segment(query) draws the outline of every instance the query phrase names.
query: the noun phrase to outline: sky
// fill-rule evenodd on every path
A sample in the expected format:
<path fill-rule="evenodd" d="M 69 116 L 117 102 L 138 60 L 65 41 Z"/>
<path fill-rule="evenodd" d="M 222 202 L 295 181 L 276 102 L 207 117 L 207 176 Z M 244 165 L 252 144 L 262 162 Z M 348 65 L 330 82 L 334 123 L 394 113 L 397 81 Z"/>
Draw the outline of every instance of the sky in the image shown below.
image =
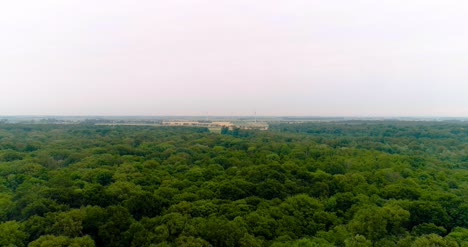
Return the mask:
<path fill-rule="evenodd" d="M 0 115 L 206 115 L 230 116 L 235 115 L 284 116 L 439 116 L 468 117 L 468 2 L 464 0 L 275 0 L 172 0 L 168 1 L 150 0 L 16 0 L 0 2 Z"/>

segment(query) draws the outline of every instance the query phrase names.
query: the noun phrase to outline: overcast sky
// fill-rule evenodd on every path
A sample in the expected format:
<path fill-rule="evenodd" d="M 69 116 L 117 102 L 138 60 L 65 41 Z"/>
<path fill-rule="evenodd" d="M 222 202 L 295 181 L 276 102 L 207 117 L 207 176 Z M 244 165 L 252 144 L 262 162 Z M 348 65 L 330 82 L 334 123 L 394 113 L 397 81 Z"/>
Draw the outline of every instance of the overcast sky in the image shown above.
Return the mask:
<path fill-rule="evenodd" d="M 0 2 L 0 115 L 252 115 L 255 110 L 260 115 L 369 116 L 468 116 L 468 2 L 464 0 L 263 0 L 147 0 L 15 0 Z"/>

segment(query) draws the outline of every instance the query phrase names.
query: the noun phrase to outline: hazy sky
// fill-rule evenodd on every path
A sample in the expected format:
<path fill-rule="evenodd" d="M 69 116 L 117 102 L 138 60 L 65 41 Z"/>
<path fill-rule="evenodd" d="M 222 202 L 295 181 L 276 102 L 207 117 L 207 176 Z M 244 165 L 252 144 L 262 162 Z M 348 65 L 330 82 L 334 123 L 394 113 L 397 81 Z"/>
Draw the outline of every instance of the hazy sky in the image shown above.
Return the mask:
<path fill-rule="evenodd" d="M 468 2 L 464 0 L 257 0 L 98 0 L 12 0 L 0 2 L 0 115 L 252 115 L 255 110 L 260 115 L 371 116 L 468 116 Z"/>

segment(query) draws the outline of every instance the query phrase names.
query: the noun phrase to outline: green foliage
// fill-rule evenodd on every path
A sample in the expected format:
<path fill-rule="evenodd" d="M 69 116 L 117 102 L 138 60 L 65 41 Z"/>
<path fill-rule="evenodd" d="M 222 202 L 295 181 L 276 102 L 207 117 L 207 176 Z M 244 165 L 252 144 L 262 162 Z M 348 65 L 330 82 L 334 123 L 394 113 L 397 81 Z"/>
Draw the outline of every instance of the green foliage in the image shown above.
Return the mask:
<path fill-rule="evenodd" d="M 175 127 L 66 125 L 19 125 L 1 124 L 0 129 L 0 246 L 260 246 L 392 246 L 401 247 L 424 246 L 467 246 L 468 240 L 468 159 L 468 125 L 464 122 L 343 121 L 337 122 L 272 123 L 269 131 L 253 131 L 237 129 L 222 129 L 222 134 L 209 133 L 205 128 Z"/>
<path fill-rule="evenodd" d="M 95 245 L 94 241 L 88 236 L 83 237 L 71 238 L 70 238 L 63 236 L 43 235 L 45 236 L 42 236 L 38 239 L 32 242 L 27 246 L 32 247 L 94 247 Z"/>
<path fill-rule="evenodd" d="M 331 244 L 327 241 L 322 239 L 315 238 L 313 239 L 302 239 L 280 243 L 280 242 L 273 243 L 271 246 L 274 247 L 331 247 L 335 246 Z"/>
<path fill-rule="evenodd" d="M 19 223 L 15 221 L 9 221 L 0 224 L 0 246 L 19 246 L 17 247 L 25 246 L 25 242 L 28 238 L 28 234 L 24 231 L 22 224 Z"/>
<path fill-rule="evenodd" d="M 431 246 L 450 247 L 456 247 L 459 245 L 454 241 L 450 241 L 452 240 L 445 239 L 438 235 L 434 234 L 429 234 L 431 235 L 425 235 L 417 238 L 411 246 L 412 247 L 424 247 Z"/>
<path fill-rule="evenodd" d="M 416 226 L 412 229 L 412 233 L 416 235 L 436 234 L 439 235 L 445 235 L 447 231 L 446 230 L 445 228 L 436 226 L 432 223 L 423 223 L 423 224 Z"/>
<path fill-rule="evenodd" d="M 0 193 L 0 222 L 8 219 L 9 215 L 13 209 L 15 205 L 13 201 L 12 200 L 12 196 L 8 194 L 4 193 Z"/>
<path fill-rule="evenodd" d="M 451 233 L 447 235 L 446 239 L 453 242 L 457 242 L 458 243 L 460 247 L 467 247 L 468 245 L 468 229 L 464 228 L 460 228 L 458 227 L 454 229 L 453 229 Z"/>
<path fill-rule="evenodd" d="M 348 247 L 372 247 L 372 242 L 366 239 L 364 236 L 360 235 L 357 235 L 353 237 L 346 240 L 345 241 L 345 246 Z"/>

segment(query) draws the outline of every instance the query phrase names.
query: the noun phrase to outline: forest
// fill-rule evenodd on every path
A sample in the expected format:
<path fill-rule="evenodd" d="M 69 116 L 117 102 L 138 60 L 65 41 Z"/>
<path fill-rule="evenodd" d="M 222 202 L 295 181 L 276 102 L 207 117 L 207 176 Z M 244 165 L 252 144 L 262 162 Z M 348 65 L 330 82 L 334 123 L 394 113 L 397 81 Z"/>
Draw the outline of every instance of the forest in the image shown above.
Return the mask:
<path fill-rule="evenodd" d="M 284 247 L 343 246 L 347 247 L 368 246 L 423 247 L 427 246 L 468 247 L 468 122 L 392 121 L 334 121 L 336 122 L 271 123 L 268 131 L 222 129 L 221 133 L 212 133 L 207 128 L 135 126 L 98 126 L 90 124 L 16 124 L 0 123 L 0 246 L 62 247 L 69 246 L 121 246 L 144 247 L 199 246 Z"/>

